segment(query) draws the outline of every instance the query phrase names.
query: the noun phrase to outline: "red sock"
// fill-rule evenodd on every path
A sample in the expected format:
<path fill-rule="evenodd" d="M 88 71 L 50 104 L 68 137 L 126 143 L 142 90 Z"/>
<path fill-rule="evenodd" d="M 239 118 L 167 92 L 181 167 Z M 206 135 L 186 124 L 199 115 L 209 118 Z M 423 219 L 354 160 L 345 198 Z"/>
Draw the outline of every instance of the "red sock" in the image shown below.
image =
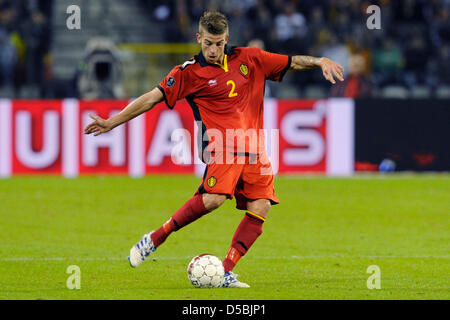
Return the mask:
<path fill-rule="evenodd" d="M 171 232 L 176 231 L 196 220 L 205 214 L 209 212 L 204 206 L 202 194 L 200 194 L 195 196 L 186 202 L 167 222 L 162 225 L 159 229 L 152 233 L 151 237 L 153 242 L 156 247 L 163 243 Z"/>
<path fill-rule="evenodd" d="M 228 250 L 225 260 L 224 258 L 223 264 L 225 272 L 232 271 L 234 267 L 237 263 L 241 257 L 241 254 L 238 252 L 236 248 L 232 247 L 230 247 L 229 252 Z"/>
<path fill-rule="evenodd" d="M 231 245 L 226 257 L 223 262 L 225 272 L 232 271 L 236 264 L 242 256 L 244 256 L 256 240 L 262 233 L 262 226 L 265 220 L 264 218 L 260 216 L 250 212 L 246 212 L 246 214 L 241 222 L 238 227 L 233 237 Z"/>

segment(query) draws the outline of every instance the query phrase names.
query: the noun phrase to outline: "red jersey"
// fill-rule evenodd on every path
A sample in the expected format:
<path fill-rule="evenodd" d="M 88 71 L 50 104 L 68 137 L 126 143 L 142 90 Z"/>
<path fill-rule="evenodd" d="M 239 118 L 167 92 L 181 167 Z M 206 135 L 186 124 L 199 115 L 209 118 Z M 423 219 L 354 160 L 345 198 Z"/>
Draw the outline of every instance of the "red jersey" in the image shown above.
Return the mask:
<path fill-rule="evenodd" d="M 175 67 L 157 87 L 162 91 L 167 106 L 172 109 L 175 105 L 176 101 L 185 98 L 191 107 L 201 133 L 204 134 L 201 148 L 202 152 L 215 141 L 215 149 L 218 143 L 231 152 L 260 153 L 264 152 L 262 131 L 263 127 L 263 107 L 265 80 L 281 81 L 285 73 L 289 69 L 291 62 L 291 57 L 267 52 L 257 48 L 237 47 L 226 46 L 223 65 L 208 63 L 201 52 L 183 64 Z M 247 136 L 245 146 L 240 145 L 235 139 L 242 133 Z M 258 145 L 256 150 L 249 141 L 254 139 L 256 134 Z M 216 137 L 218 132 L 222 133 L 222 141 Z"/>

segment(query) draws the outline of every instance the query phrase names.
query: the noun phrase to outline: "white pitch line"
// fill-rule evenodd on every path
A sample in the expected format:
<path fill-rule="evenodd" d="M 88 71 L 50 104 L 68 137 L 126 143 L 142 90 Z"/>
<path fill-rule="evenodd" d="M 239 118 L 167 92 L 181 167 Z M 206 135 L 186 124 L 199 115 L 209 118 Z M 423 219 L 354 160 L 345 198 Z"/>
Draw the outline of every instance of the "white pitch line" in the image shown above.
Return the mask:
<path fill-rule="evenodd" d="M 359 255 L 355 256 L 347 255 L 321 255 L 299 256 L 295 255 L 293 256 L 269 256 L 251 257 L 250 260 L 264 260 L 287 259 L 295 259 L 299 260 L 306 259 L 320 259 L 333 258 L 358 259 L 362 258 L 367 259 L 406 259 L 410 258 L 423 259 L 450 259 L 450 255 L 412 255 L 408 256 L 388 255 Z M 127 261 L 126 257 L 122 258 L 118 257 L 46 257 L 6 257 L 4 258 L 0 258 L 0 261 L 11 262 L 41 261 L 116 261 Z M 155 257 L 151 260 L 171 261 L 170 260 L 178 261 L 192 259 L 193 256 L 165 257 Z"/>

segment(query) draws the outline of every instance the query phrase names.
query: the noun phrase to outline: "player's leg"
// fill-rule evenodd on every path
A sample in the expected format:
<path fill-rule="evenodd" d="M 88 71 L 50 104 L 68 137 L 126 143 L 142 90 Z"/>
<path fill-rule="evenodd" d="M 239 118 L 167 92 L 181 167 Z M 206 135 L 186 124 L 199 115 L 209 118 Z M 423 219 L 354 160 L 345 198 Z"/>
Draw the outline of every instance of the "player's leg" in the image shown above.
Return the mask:
<path fill-rule="evenodd" d="M 251 213 L 253 213 L 261 217 L 262 218 L 266 219 L 271 207 L 271 201 L 267 199 L 259 199 L 255 200 L 248 200 L 247 203 L 247 211 Z"/>
<path fill-rule="evenodd" d="M 271 206 L 270 200 L 266 199 L 258 199 L 256 200 L 251 200 L 247 201 L 247 209 L 245 214 L 234 234 L 231 245 L 223 262 L 225 273 L 225 280 L 223 286 L 225 287 L 238 288 L 247 288 L 251 286 L 236 279 L 238 275 L 232 271 L 242 256 L 244 256 L 252 246 L 257 239 L 262 233 L 262 228 Z"/>
<path fill-rule="evenodd" d="M 243 166 L 211 163 L 207 165 L 203 179 L 194 197 L 189 200 L 165 223 L 157 230 L 143 236 L 142 240 L 135 245 L 130 251 L 130 255 L 129 259 L 131 266 L 135 267 L 141 264 L 149 254 L 156 250 L 167 238 L 169 234 L 180 229 L 220 206 L 226 199 L 233 196 L 237 181 L 242 171 Z"/>
<path fill-rule="evenodd" d="M 226 195 L 218 194 L 211 194 L 206 193 L 202 194 L 197 194 L 189 200 L 165 223 L 158 229 L 152 233 L 151 238 L 155 246 L 157 247 L 163 243 L 171 233 L 184 227 L 198 219 L 204 215 L 216 209 L 222 205 L 226 199 Z"/>
<path fill-rule="evenodd" d="M 169 220 L 156 230 L 144 235 L 138 243 L 130 249 L 129 262 L 132 267 L 137 267 L 145 260 L 147 256 L 156 250 L 167 238 L 171 233 L 184 227 L 217 208 L 226 200 L 226 195 L 218 194 L 196 194 L 171 216 Z"/>
<path fill-rule="evenodd" d="M 219 165 L 215 163 L 211 163 L 206 167 L 202 182 L 193 198 L 189 200 L 165 223 L 157 230 L 152 233 L 151 237 L 153 242 L 156 247 L 163 243 L 171 232 L 176 231 L 196 220 L 202 216 L 214 210 L 220 206 L 234 190 L 233 184 L 236 179 L 230 174 L 226 175 L 225 172 L 229 171 L 226 165 Z M 220 179 L 215 177 L 221 177 Z"/>
<path fill-rule="evenodd" d="M 259 162 L 256 164 L 247 164 L 244 168 L 241 178 L 241 182 L 236 189 L 236 196 L 237 208 L 246 211 L 242 220 L 235 232 L 229 249 L 223 263 L 226 274 L 226 280 L 224 286 L 229 287 L 247 287 L 249 286 L 236 280 L 236 276 L 232 271 L 241 257 L 245 255 L 262 233 L 262 228 L 272 204 L 277 204 L 278 202 L 273 186 L 273 176 L 271 167 L 268 161 L 263 163 Z"/>
<path fill-rule="evenodd" d="M 256 200 L 249 200 L 247 203 L 247 209 L 244 216 L 236 230 L 232 239 L 231 245 L 225 258 L 223 264 L 226 272 L 232 271 L 235 266 L 242 256 L 246 254 L 253 244 L 262 233 L 263 226 L 271 206 L 270 200 L 266 199 L 258 199 Z"/>

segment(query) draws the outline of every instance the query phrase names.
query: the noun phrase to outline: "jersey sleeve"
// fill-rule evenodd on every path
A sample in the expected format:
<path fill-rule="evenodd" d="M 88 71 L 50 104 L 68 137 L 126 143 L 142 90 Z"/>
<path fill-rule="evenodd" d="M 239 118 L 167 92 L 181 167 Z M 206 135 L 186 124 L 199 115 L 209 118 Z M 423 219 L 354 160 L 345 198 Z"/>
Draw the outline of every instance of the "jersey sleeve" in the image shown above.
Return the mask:
<path fill-rule="evenodd" d="M 192 94 L 195 90 L 194 83 L 190 77 L 189 72 L 180 66 L 175 66 L 170 72 L 159 84 L 157 87 L 160 89 L 163 94 L 166 105 L 171 109 L 175 106 L 176 102 Z"/>
<path fill-rule="evenodd" d="M 286 55 L 272 53 L 259 49 L 257 51 L 257 56 L 260 66 L 265 73 L 266 78 L 273 81 L 277 81 L 281 82 L 285 74 L 290 67 L 291 63 L 291 57 Z"/>

